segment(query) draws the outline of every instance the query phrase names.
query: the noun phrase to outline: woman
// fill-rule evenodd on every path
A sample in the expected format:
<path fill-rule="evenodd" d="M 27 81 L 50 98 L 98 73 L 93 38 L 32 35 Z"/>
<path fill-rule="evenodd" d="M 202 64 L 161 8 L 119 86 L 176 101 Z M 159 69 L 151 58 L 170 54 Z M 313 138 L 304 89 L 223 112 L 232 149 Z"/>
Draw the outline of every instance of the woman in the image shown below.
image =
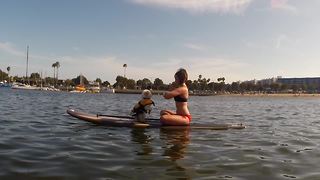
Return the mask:
<path fill-rule="evenodd" d="M 188 78 L 188 74 L 187 74 L 186 70 L 181 68 L 175 74 L 175 83 L 179 86 L 172 90 L 167 92 L 163 95 L 165 99 L 169 99 L 174 98 L 176 106 L 176 112 L 168 110 L 162 110 L 160 113 L 160 120 L 163 125 L 190 125 L 191 120 L 192 118 L 188 109 L 188 99 L 189 95 L 187 85 L 186 87 L 186 82 Z"/>

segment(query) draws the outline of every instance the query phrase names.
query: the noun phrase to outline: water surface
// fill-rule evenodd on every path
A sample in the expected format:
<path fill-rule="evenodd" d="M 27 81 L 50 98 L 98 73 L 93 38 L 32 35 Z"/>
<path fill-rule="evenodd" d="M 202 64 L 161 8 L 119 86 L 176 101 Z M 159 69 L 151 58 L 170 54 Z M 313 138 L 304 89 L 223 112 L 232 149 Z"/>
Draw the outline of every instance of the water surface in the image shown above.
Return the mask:
<path fill-rule="evenodd" d="M 288 97 L 226 97 L 222 96 L 202 97 L 191 96 L 189 103 L 194 122 L 201 123 L 229 123 L 233 122 L 246 124 L 248 128 L 241 130 L 225 130 L 221 131 L 201 130 L 186 130 L 136 129 L 99 126 L 78 120 L 66 114 L 66 109 L 70 107 L 90 113 L 99 113 L 119 115 L 127 115 L 132 107 L 139 100 L 139 95 L 113 94 L 76 94 L 61 92 L 52 92 L 25 90 L 13 90 L 1 87 L 0 92 L 0 160 L 0 179 L 152 179 L 280 179 L 320 179 L 320 107 L 320 98 Z M 175 102 L 162 99 L 159 95 L 152 97 L 157 104 L 150 116 L 157 118 L 161 109 L 168 108 L 173 109 Z"/>

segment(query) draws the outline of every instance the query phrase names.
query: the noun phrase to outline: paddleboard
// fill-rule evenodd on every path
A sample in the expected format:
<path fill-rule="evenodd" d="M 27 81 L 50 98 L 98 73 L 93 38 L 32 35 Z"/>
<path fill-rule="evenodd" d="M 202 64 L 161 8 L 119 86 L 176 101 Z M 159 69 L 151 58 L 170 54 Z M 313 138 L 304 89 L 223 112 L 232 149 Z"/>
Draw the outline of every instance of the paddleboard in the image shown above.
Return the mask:
<path fill-rule="evenodd" d="M 146 118 L 148 124 L 134 122 L 134 118 L 129 116 L 123 116 L 107 115 L 91 114 L 82 112 L 72 109 L 68 109 L 67 112 L 70 115 L 78 119 L 99 125 L 104 125 L 112 127 L 119 127 L 140 128 L 154 128 L 175 129 L 185 129 L 189 128 L 194 129 L 220 130 L 235 129 L 242 129 L 246 127 L 242 123 L 234 124 L 199 124 L 193 123 L 192 122 L 190 126 L 169 126 L 161 125 L 160 121 L 161 120 L 157 119 Z"/>

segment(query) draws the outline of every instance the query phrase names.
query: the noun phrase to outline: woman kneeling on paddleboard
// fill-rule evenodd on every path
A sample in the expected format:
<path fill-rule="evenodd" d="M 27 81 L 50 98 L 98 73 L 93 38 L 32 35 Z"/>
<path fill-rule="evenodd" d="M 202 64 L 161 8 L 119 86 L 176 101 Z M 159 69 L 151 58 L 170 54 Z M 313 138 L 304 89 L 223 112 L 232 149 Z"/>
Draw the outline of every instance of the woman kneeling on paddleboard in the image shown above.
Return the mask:
<path fill-rule="evenodd" d="M 187 85 L 186 87 L 186 82 L 188 78 L 188 75 L 186 70 L 181 68 L 175 74 L 175 83 L 179 86 L 174 89 L 170 91 L 167 92 L 163 95 L 165 99 L 169 99 L 174 98 L 176 106 L 176 112 L 168 110 L 162 110 L 160 113 L 160 120 L 163 125 L 189 125 L 191 121 L 192 118 L 188 109 L 188 99 L 189 95 Z"/>

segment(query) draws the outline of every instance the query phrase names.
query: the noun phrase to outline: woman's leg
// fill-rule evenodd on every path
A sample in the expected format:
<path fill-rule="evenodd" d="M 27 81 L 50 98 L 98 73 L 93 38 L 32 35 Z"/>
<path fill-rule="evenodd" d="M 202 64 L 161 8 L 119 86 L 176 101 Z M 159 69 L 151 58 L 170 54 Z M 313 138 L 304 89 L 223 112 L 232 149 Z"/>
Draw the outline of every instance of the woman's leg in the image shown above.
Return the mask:
<path fill-rule="evenodd" d="M 176 113 L 176 112 L 169 110 L 161 110 L 160 115 L 160 116 L 165 115 L 175 115 Z"/>
<path fill-rule="evenodd" d="M 184 125 L 189 125 L 190 123 L 190 119 L 189 121 L 188 117 L 174 114 L 164 114 L 160 116 L 160 120 L 163 125 L 177 125 L 175 126 Z"/>

